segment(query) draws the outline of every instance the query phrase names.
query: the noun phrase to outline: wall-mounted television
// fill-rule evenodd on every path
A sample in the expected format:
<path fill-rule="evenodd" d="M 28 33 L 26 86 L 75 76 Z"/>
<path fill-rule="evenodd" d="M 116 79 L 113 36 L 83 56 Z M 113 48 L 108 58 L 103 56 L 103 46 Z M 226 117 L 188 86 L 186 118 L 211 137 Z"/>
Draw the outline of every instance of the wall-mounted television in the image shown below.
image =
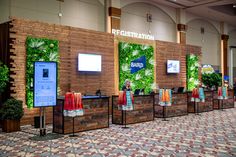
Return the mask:
<path fill-rule="evenodd" d="M 101 55 L 93 54 L 87 54 L 79 53 L 78 56 L 78 71 L 91 72 L 101 72 L 102 63 L 102 59 Z"/>
<path fill-rule="evenodd" d="M 172 73 L 173 74 L 180 73 L 180 61 L 178 60 L 167 60 L 167 73 L 171 74 Z"/>

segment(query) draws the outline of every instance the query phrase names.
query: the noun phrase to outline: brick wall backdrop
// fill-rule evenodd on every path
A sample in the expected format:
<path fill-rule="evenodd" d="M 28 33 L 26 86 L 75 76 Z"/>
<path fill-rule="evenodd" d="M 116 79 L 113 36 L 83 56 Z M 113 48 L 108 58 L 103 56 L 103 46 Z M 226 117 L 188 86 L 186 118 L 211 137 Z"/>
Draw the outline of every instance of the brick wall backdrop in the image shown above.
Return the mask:
<path fill-rule="evenodd" d="M 95 94 L 96 90 L 100 89 L 103 95 L 110 95 L 114 94 L 114 36 L 111 34 L 89 30 L 82 29 L 76 28 L 71 28 L 69 37 L 70 43 L 70 77 L 70 86 L 72 91 L 78 91 L 83 93 L 81 94 Z M 102 72 L 78 72 L 78 53 L 87 53 L 98 54 L 102 56 Z"/>
<path fill-rule="evenodd" d="M 25 102 L 25 88 L 26 82 L 25 84 L 26 50 L 25 43 L 27 36 L 59 40 L 59 54 L 60 58 L 59 69 L 59 78 L 60 94 L 64 95 L 66 91 L 72 90 L 73 91 L 79 91 L 83 93 L 89 93 L 94 94 L 97 89 L 101 89 L 104 94 L 110 95 L 114 94 L 114 54 L 113 52 L 114 38 L 111 34 L 74 28 L 70 27 L 27 20 L 17 19 L 13 19 L 10 24 L 11 25 L 10 32 L 10 37 L 12 40 L 10 51 L 11 67 L 11 96 L 23 101 L 24 105 L 25 114 L 21 121 L 21 125 L 29 124 L 33 124 L 33 117 L 39 115 L 39 109 L 27 109 Z M 94 53 L 101 54 L 103 63 L 102 66 L 102 72 L 95 74 L 79 73 L 77 70 L 77 56 L 79 52 L 88 53 Z M 52 122 L 52 108 L 46 108 L 48 109 L 46 117 L 48 124 Z"/>
<path fill-rule="evenodd" d="M 26 58 L 26 48 L 25 43 L 27 36 L 42 38 L 46 38 L 59 40 L 59 52 L 60 56 L 59 71 L 60 78 L 59 79 L 59 83 L 62 93 L 68 89 L 68 71 L 69 73 L 68 67 L 70 59 L 68 55 L 70 51 L 69 48 L 69 42 L 68 37 L 70 28 L 65 26 L 61 26 L 57 25 L 38 22 L 34 21 L 17 19 L 13 19 L 10 24 L 11 25 L 10 32 L 10 37 L 12 41 L 10 50 L 11 68 L 11 76 L 10 74 L 11 82 L 10 80 L 11 86 L 11 96 L 23 101 L 25 114 L 21 121 L 21 125 L 28 124 L 33 124 L 33 117 L 39 115 L 39 109 L 27 109 L 25 104 L 26 92 L 25 88 L 26 84 L 25 80 Z M 52 109 L 47 107 L 47 122 L 50 123 L 52 118 Z"/>
<path fill-rule="evenodd" d="M 59 54 L 60 58 L 59 69 L 59 78 L 60 94 L 64 95 L 66 91 L 78 91 L 84 94 L 95 94 L 96 89 L 101 89 L 102 93 L 110 96 L 115 93 L 114 76 L 115 78 L 114 57 L 114 36 L 110 34 L 102 32 L 99 32 L 83 29 L 44 23 L 35 21 L 17 19 L 13 19 L 10 23 L 10 36 L 11 40 L 10 47 L 11 71 L 11 96 L 23 101 L 24 103 L 25 114 L 21 122 L 21 125 L 29 124 L 33 124 L 33 117 L 39 115 L 39 109 L 27 109 L 25 103 L 25 84 L 26 50 L 25 43 L 27 36 L 30 36 L 42 38 L 46 38 L 59 40 Z M 186 62 L 186 53 L 202 54 L 200 47 L 182 45 L 168 42 L 156 41 L 156 59 L 157 63 L 156 76 L 157 82 L 160 87 L 170 87 L 185 86 L 186 78 L 186 70 L 185 66 Z M 77 63 L 78 53 L 93 53 L 102 55 L 102 73 L 84 73 L 78 72 L 77 68 L 78 64 Z M 181 73 L 176 75 L 166 75 L 166 63 L 167 59 L 177 59 L 181 61 Z M 47 116 L 47 123 L 52 123 L 52 109 L 48 107 Z"/>
<path fill-rule="evenodd" d="M 157 66 L 156 71 L 156 79 L 158 84 L 160 88 L 164 88 L 183 87 L 181 86 L 186 87 L 186 55 L 189 54 L 199 54 L 201 59 L 201 48 L 197 46 L 184 45 L 176 43 L 159 41 L 156 41 L 156 62 Z M 167 74 L 167 65 L 166 67 L 167 60 L 179 60 L 180 62 L 180 73 L 178 74 Z"/>

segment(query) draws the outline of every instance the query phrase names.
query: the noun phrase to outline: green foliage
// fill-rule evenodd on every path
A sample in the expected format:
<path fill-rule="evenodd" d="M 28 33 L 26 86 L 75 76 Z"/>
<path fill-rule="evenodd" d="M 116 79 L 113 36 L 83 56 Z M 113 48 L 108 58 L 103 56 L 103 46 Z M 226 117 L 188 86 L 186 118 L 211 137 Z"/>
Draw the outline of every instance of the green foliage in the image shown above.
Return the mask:
<path fill-rule="evenodd" d="M 216 73 L 206 73 L 202 74 L 202 81 L 204 85 L 210 88 L 214 87 L 212 86 L 218 87 L 222 85 L 222 78 L 220 74 Z"/>
<path fill-rule="evenodd" d="M 20 120 L 22 117 L 24 113 L 22 105 L 23 102 L 19 100 L 17 100 L 13 98 L 9 99 L 5 102 L 0 110 L 0 119 L 3 120 Z"/>
<path fill-rule="evenodd" d="M 9 70 L 7 66 L 5 65 L 0 61 L 0 93 L 2 93 L 6 87 L 7 85 L 8 80 L 9 82 Z"/>
<path fill-rule="evenodd" d="M 119 89 L 121 90 L 123 85 L 124 85 L 125 80 L 128 79 L 131 81 L 131 87 L 133 91 L 136 89 L 145 89 L 145 93 L 149 93 L 152 89 L 152 85 L 154 84 L 154 50 L 152 46 L 148 45 L 133 44 L 133 43 L 120 42 L 119 45 Z M 145 55 L 146 59 L 146 68 L 142 69 L 135 73 L 131 74 L 130 71 L 130 67 L 131 61 L 132 61 L 140 57 Z"/>
<path fill-rule="evenodd" d="M 194 88 L 198 86 L 199 82 L 199 57 L 195 55 L 191 54 L 186 56 L 187 60 L 186 59 L 187 63 L 187 90 L 191 91 Z"/>
<path fill-rule="evenodd" d="M 33 86 L 33 80 L 34 70 L 33 63 L 36 61 L 54 61 L 58 62 L 58 42 L 57 40 L 53 40 L 41 38 L 36 38 L 28 37 L 26 41 L 27 58 L 26 69 L 27 67 L 26 74 L 26 103 L 28 108 L 32 108 L 33 106 L 33 92 L 31 89 Z"/>

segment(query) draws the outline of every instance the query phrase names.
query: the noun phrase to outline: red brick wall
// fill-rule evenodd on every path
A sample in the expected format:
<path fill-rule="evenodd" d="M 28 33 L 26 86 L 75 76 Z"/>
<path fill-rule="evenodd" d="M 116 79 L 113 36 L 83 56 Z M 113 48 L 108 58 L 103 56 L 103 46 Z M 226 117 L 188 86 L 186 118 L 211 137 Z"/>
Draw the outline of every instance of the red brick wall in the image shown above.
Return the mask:
<path fill-rule="evenodd" d="M 76 28 L 71 28 L 69 37 L 70 41 L 70 85 L 72 91 L 79 91 L 85 94 L 95 94 L 96 90 L 100 89 L 102 93 L 106 95 L 110 95 L 114 94 L 114 36 L 110 34 L 106 33 L 87 30 Z M 102 71 L 100 72 L 94 73 L 78 72 L 78 62 L 77 64 L 78 53 L 92 53 L 102 55 Z"/>
<path fill-rule="evenodd" d="M 59 78 L 59 82 L 61 90 L 63 91 L 67 90 L 68 78 L 67 76 L 69 71 L 67 68 L 68 66 L 67 57 L 69 53 L 69 47 L 68 43 L 69 43 L 68 37 L 69 33 L 69 27 L 61 26 L 52 24 L 42 23 L 34 21 L 27 20 L 13 19 L 10 24 L 11 25 L 10 32 L 11 46 L 10 50 L 11 68 L 11 76 L 10 74 L 11 79 L 10 84 L 11 82 L 11 96 L 23 101 L 25 114 L 21 121 L 21 125 L 28 124 L 33 124 L 33 117 L 39 115 L 39 109 L 27 109 L 25 104 L 26 92 L 25 72 L 26 66 L 26 48 L 25 43 L 27 36 L 37 37 L 42 38 L 46 38 L 59 40 L 59 51 L 61 60 L 59 66 L 59 73 L 61 77 Z M 48 108 L 46 118 L 47 116 L 47 122 L 51 123 L 52 115 L 51 108 Z"/>
<path fill-rule="evenodd" d="M 180 86 L 186 87 L 186 54 L 191 54 L 189 53 L 201 55 L 201 48 L 196 46 L 184 45 L 175 43 L 159 41 L 156 41 L 156 62 L 157 66 L 156 71 L 156 79 L 158 84 L 160 88 L 165 88 L 182 87 Z M 167 74 L 167 69 L 166 64 L 169 59 L 175 60 L 179 60 L 180 62 L 180 73 L 178 74 Z"/>
<path fill-rule="evenodd" d="M 79 91 L 83 93 L 89 93 L 94 94 L 97 89 L 101 89 L 102 94 L 110 95 L 114 94 L 114 46 L 114 39 L 113 35 L 106 33 L 87 30 L 52 24 L 50 24 L 34 21 L 18 19 L 13 19 L 11 23 L 10 33 L 10 37 L 12 41 L 10 50 L 11 54 L 10 59 L 11 57 L 11 96 L 23 101 L 24 105 L 25 114 L 21 121 L 21 125 L 33 123 L 33 117 L 39 115 L 39 109 L 27 109 L 25 102 L 26 93 L 25 92 L 25 84 L 26 52 L 26 48 L 25 43 L 27 36 L 54 39 L 59 41 L 59 54 L 60 58 L 59 69 L 59 84 L 62 95 L 69 90 L 75 91 Z M 95 74 L 79 73 L 77 70 L 77 56 L 79 52 L 88 53 L 96 53 L 102 55 L 102 72 Z M 51 108 L 48 108 L 47 115 L 47 122 L 51 123 L 52 117 Z"/>
<path fill-rule="evenodd" d="M 70 27 L 27 20 L 17 19 L 13 19 L 11 23 L 10 34 L 11 41 L 10 45 L 11 71 L 11 96 L 21 100 L 24 102 L 25 114 L 21 122 L 22 125 L 33 123 L 33 117 L 39 115 L 38 109 L 27 109 L 25 103 L 25 68 L 26 50 L 25 43 L 27 36 L 30 36 L 42 38 L 46 38 L 59 40 L 59 54 L 60 58 L 59 69 L 59 85 L 61 90 L 60 94 L 62 94 L 69 90 L 82 92 L 84 94 L 94 94 L 97 89 L 101 89 L 102 93 L 110 96 L 115 93 L 114 81 L 114 36 L 110 34 L 106 33 Z M 168 88 L 180 86 L 185 86 L 186 78 L 186 70 L 185 66 L 186 62 L 185 57 L 187 53 L 201 54 L 201 50 L 200 47 L 182 45 L 168 42 L 156 41 L 157 81 L 160 87 L 166 87 Z M 84 53 L 94 53 L 102 55 L 102 73 L 82 73 L 77 70 L 77 58 L 79 52 Z M 176 59 L 181 61 L 181 73 L 176 75 L 166 75 L 166 63 L 167 59 Z M 52 122 L 52 110 L 49 108 L 47 112 L 47 122 Z"/>

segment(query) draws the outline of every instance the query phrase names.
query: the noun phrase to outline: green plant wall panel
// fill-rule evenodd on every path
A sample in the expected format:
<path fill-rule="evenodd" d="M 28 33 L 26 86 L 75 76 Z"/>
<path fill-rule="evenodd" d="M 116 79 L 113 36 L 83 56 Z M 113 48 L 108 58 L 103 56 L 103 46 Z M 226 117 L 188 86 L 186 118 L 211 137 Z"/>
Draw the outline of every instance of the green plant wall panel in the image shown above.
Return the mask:
<path fill-rule="evenodd" d="M 189 56 L 188 54 L 186 58 L 187 64 L 187 89 L 188 91 L 192 91 L 192 89 L 198 86 L 199 82 L 199 58 L 198 56 L 193 54 L 189 54 Z"/>
<path fill-rule="evenodd" d="M 135 43 L 120 42 L 119 45 L 119 90 L 121 90 L 123 86 L 126 79 L 128 79 L 131 81 L 131 85 L 132 91 L 135 91 L 135 89 L 145 89 L 146 94 L 152 91 L 154 83 L 154 49 L 152 46 L 148 45 L 134 44 Z"/>
<path fill-rule="evenodd" d="M 59 51 L 58 45 L 58 41 L 56 40 L 47 39 L 43 38 L 39 38 L 27 37 L 26 44 L 27 57 L 26 58 L 26 101 L 28 109 L 33 107 L 33 81 L 34 69 L 33 65 L 35 61 L 54 61 L 58 62 L 58 49 Z"/>

